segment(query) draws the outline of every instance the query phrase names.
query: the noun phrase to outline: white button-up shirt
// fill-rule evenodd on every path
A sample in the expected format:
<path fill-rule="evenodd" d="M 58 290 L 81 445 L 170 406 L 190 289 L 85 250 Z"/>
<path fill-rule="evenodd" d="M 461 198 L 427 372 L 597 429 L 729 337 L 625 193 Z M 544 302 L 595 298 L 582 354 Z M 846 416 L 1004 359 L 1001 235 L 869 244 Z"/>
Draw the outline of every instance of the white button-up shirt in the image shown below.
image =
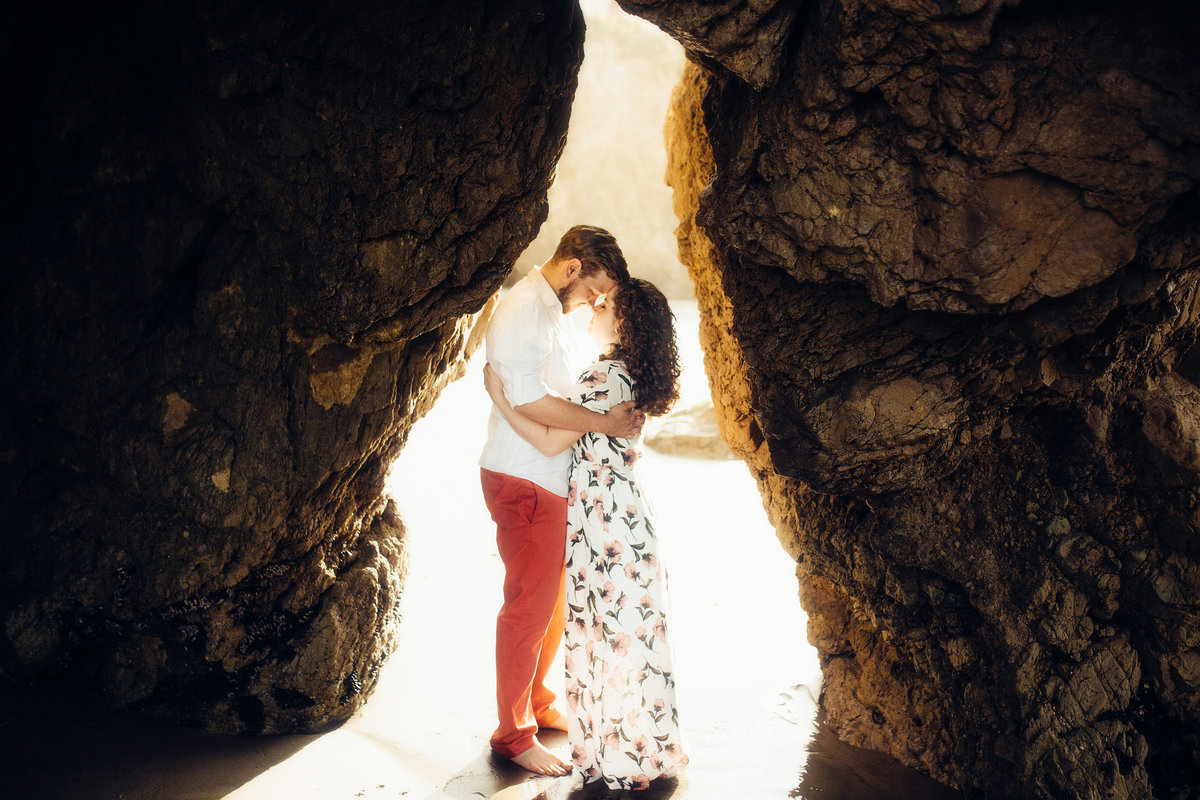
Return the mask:
<path fill-rule="evenodd" d="M 490 321 L 486 336 L 486 359 L 501 377 L 508 400 L 514 407 L 530 403 L 552 392 L 561 396 L 569 394 L 590 354 L 582 344 L 554 291 L 538 269 L 533 269 L 502 297 Z M 528 480 L 564 498 L 567 493 L 571 450 L 549 457 L 517 434 L 494 406 L 489 417 L 488 437 L 478 464 L 485 469 Z"/>

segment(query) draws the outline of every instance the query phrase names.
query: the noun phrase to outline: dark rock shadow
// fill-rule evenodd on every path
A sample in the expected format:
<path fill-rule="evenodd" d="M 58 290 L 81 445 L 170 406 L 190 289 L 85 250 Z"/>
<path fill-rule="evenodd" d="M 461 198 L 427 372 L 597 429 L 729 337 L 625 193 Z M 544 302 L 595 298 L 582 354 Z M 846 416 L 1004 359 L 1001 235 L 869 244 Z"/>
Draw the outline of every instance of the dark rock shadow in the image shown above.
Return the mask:
<path fill-rule="evenodd" d="M 76 692 L 50 687 L 30 688 L 0 684 L 0 770 L 6 797 L 45 800 L 96 800 L 162 798 L 177 800 L 219 800 L 317 739 L 320 735 L 249 736 L 209 734 L 165 720 L 133 716 L 97 708 L 95 701 Z"/>
<path fill-rule="evenodd" d="M 858 748 L 841 741 L 822 721 L 808 746 L 809 753 L 799 785 L 789 796 L 806 800 L 907 800 L 918 797 L 924 800 L 965 800 L 961 793 L 920 774 L 884 753 Z"/>

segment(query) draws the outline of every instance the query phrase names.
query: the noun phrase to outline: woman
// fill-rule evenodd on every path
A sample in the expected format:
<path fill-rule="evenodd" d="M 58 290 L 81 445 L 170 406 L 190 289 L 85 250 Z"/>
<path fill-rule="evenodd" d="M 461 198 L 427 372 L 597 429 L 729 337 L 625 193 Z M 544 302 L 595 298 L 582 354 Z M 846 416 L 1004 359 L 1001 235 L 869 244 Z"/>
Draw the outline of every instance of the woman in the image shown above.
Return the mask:
<path fill-rule="evenodd" d="M 637 442 L 597 434 L 551 429 L 520 415 L 505 399 L 499 378 L 488 366 L 484 373 L 489 395 L 516 432 L 550 455 L 572 447 L 568 505 L 565 660 L 568 731 L 573 763 L 583 774 L 585 785 L 603 780 L 610 789 L 643 789 L 655 778 L 672 776 L 687 763 L 679 732 L 668 624 L 665 578 L 651 517 L 636 474 Z M 678 363 L 672 315 L 664 295 L 650 283 L 633 277 L 613 291 L 597 306 L 588 331 L 601 349 L 601 360 L 584 372 L 569 399 L 603 412 L 624 401 L 633 400 L 649 415 L 665 414 L 678 397 Z"/>

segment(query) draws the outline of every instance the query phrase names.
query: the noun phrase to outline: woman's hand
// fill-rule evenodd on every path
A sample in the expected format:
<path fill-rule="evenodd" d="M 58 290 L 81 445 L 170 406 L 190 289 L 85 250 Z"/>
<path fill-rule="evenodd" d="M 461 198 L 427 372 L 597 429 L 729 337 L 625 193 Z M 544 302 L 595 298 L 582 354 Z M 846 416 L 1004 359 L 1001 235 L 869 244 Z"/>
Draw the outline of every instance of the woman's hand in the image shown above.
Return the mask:
<path fill-rule="evenodd" d="M 498 373 L 491 367 L 490 363 L 485 363 L 483 372 L 485 387 L 493 403 L 497 406 L 503 408 L 509 407 L 509 404 L 504 394 L 503 383 Z"/>

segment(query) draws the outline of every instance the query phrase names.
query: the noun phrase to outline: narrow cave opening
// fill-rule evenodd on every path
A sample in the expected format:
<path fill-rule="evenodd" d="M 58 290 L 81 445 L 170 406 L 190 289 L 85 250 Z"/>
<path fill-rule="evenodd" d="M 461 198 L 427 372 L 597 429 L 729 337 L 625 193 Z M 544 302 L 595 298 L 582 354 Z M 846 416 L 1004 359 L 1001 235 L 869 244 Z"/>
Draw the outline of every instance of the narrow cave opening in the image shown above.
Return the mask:
<path fill-rule="evenodd" d="M 641 462 L 645 484 L 657 512 L 668 562 L 681 709 L 692 760 L 687 779 L 704 796 L 784 797 L 797 786 L 804 768 L 807 741 L 813 736 L 821 673 L 815 651 L 804 639 L 806 619 L 798 600 L 794 564 L 776 541 L 753 478 L 741 460 L 671 455 L 650 443 Z M 388 480 L 388 493 L 396 499 L 407 530 L 410 561 L 398 647 L 360 717 L 402 748 L 434 759 L 453 751 L 459 759 L 456 781 L 484 787 L 488 778 L 472 768 L 494 724 L 494 632 L 504 570 L 496 552 L 495 529 L 479 494 L 477 458 L 485 438 L 489 403 L 481 387 L 482 351 L 468 363 L 466 376 L 445 389 L 431 412 L 415 426 Z M 563 230 L 579 221 L 603 226 L 617 235 L 633 274 L 654 281 L 668 296 L 675 314 L 683 374 L 678 411 L 712 404 L 699 338 L 699 312 L 692 284 L 678 258 L 662 131 L 670 96 L 685 63 L 681 47 L 650 23 L 626 14 L 611 0 L 581 3 L 589 29 L 567 141 L 549 197 L 550 213 L 538 236 L 519 259 L 508 284 L 547 259 Z M 662 421 L 652 421 L 646 434 L 651 443 Z M 746 776 L 755 775 L 755 789 L 746 796 Z"/>
<path fill-rule="evenodd" d="M 397 644 L 369 701 L 346 725 L 251 781 L 232 797 L 255 798 L 276 791 L 297 791 L 315 759 L 339 764 L 343 773 L 379 775 L 379 790 L 400 783 L 417 796 L 490 796 L 500 786 L 527 780 L 529 774 L 504 772 L 481 756 L 495 722 L 494 622 L 502 596 L 503 567 L 496 551 L 495 528 L 480 495 L 478 459 L 486 434 L 490 404 L 481 385 L 482 351 L 468 362 L 465 376 L 447 387 L 426 416 L 414 426 L 386 484 L 404 522 L 409 564 Z M 687 796 L 779 798 L 794 792 L 804 770 L 807 743 L 815 733 L 820 671 L 815 650 L 804 641 L 806 618 L 799 604 L 794 563 L 776 541 L 755 482 L 745 465 L 718 442 L 723 458 L 699 458 L 667 454 L 647 445 L 641 464 L 668 556 L 681 713 L 692 758 Z M 566 147 L 549 194 L 549 217 L 515 266 L 508 285 L 548 258 L 563 230 L 579 221 L 606 227 L 618 238 L 634 275 L 652 280 L 668 296 L 675 314 L 683 372 L 678 410 L 712 406 L 699 338 L 699 311 L 691 281 L 679 261 L 662 131 L 671 93 L 685 65 L 681 46 L 655 26 L 625 13 L 611 0 L 582 2 L 588 30 Z M 424 766 L 419 771 L 397 763 L 395 753 Z M 662 421 L 651 421 L 646 436 L 651 440 Z M 561 650 L 552 675 L 563 675 Z M 365 739 L 372 747 L 355 751 L 352 745 Z M 755 787 L 746 795 L 746 778 L 753 775 Z"/>
<path fill-rule="evenodd" d="M 493 295 L 540 227 L 550 236 L 581 217 L 614 228 L 633 254 L 631 230 L 595 215 L 594 198 L 633 199 L 615 164 L 595 156 L 577 207 L 546 220 L 547 196 L 566 136 L 584 41 L 577 2 L 392 3 L 126 5 L 80 16 L 51 3 L 18 8 L 5 45 L 14 164 L 5 230 L 12 245 L 3 319 L 0 528 L 8 556 L 0 561 L 0 770 L 8 794 L 21 797 L 408 795 L 441 782 L 433 797 L 485 795 L 458 779 L 501 769 L 474 746 L 490 725 L 488 657 L 457 658 L 476 671 L 455 682 L 447 642 L 484 641 L 455 620 L 430 614 L 426 640 L 416 611 L 450 604 L 403 581 L 409 561 L 454 600 L 487 587 L 458 567 L 468 549 L 438 510 L 474 495 L 476 476 L 448 477 L 409 452 L 424 483 L 401 493 L 412 535 L 384 495 L 385 474 L 422 415 L 455 407 L 445 386 L 467 366 L 469 315 Z M 724 432 L 751 467 L 799 577 L 825 667 L 821 707 L 838 734 L 982 794 L 1088 797 L 1188 793 L 1195 772 L 1197 461 L 1196 99 L 1195 22 L 1163 2 L 1149 14 L 1121 2 L 1084 16 L 1076 6 L 877 14 L 834 0 L 820 13 L 798 13 L 794 3 L 619 2 L 671 30 L 692 54 L 671 107 L 669 153 L 683 256 L 695 280 Z M 773 543 L 714 512 L 703 520 L 720 538 L 675 548 L 677 586 L 693 553 L 716 560 L 713 581 L 698 581 L 697 657 L 736 683 L 711 690 L 755 728 L 686 723 L 760 755 L 771 736 L 744 697 L 805 626 L 783 622 L 760 580 L 738 622 L 765 615 L 769 633 L 714 631 L 746 542 Z M 730 480 L 683 476 L 682 510 L 663 509 L 667 528 L 691 534 L 687 513 L 729 506 Z M 700 749 L 688 796 L 745 796 L 763 777 L 728 747 L 707 760 L 738 788 L 703 786 Z M 930 797 L 899 780 L 814 789 L 812 748 L 797 796 Z M 573 132 L 645 129 L 655 151 L 658 135 L 613 102 Z M 637 40 L 626 36 L 614 86 L 645 83 Z M 133 715 L 146 712 L 223 733 L 324 732 L 314 736 L 216 737 Z M 360 716 L 388 657 L 428 672 L 389 682 Z M 404 749 L 393 731 L 454 742 L 447 750 Z M 473 691 L 469 725 L 452 728 L 453 702 Z M 471 620 L 489 628 L 495 602 L 467 602 Z M 461 526 L 484 538 L 474 552 L 490 556 L 491 525 Z M 469 408 L 438 444 L 463 440 Z M 422 554 L 421 529 L 451 550 Z M 859 287 L 830 307 L 830 284 Z M 658 167 L 623 167 L 657 180 Z M 412 692 L 387 703 L 389 685 Z"/>

